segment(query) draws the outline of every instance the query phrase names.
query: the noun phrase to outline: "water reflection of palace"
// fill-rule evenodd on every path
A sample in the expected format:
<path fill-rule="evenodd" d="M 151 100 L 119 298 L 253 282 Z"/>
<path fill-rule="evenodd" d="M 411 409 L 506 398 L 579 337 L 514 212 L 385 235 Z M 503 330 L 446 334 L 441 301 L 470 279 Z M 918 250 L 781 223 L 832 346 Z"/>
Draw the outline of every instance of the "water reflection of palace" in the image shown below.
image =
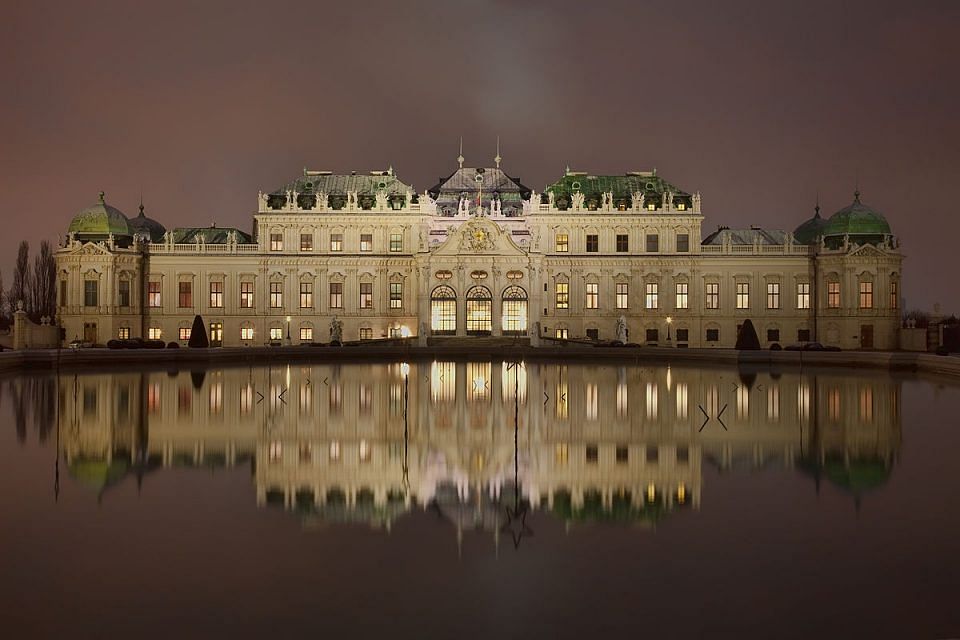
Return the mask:
<path fill-rule="evenodd" d="M 252 466 L 258 504 L 276 504 L 303 513 L 307 521 L 360 521 L 386 526 L 415 505 L 437 509 L 463 529 L 499 529 L 502 503 L 512 502 L 516 475 L 523 500 L 534 509 L 548 509 L 565 520 L 653 522 L 672 510 L 700 506 L 704 460 L 723 468 L 792 467 L 847 490 L 856 497 L 886 481 L 900 446 L 899 384 L 887 378 L 857 378 L 839 373 L 813 374 L 577 365 L 529 363 L 519 368 L 496 362 L 437 362 L 410 364 L 408 389 L 400 364 L 315 365 L 189 372 L 116 373 L 60 378 L 62 454 L 71 475 L 101 492 L 131 476 L 142 482 L 145 475 L 160 468 Z M 515 469 L 514 412 L 517 420 Z"/>

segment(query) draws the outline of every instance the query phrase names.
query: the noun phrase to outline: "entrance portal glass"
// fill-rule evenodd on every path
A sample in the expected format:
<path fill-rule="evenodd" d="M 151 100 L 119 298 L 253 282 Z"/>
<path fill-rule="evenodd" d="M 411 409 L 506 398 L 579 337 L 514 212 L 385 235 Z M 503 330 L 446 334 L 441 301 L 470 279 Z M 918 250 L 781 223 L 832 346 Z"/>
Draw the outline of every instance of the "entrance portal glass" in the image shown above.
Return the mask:
<path fill-rule="evenodd" d="M 435 288 L 431 296 L 431 330 L 434 335 L 455 335 L 457 327 L 457 312 L 456 293 L 450 286 L 442 285 Z"/>
<path fill-rule="evenodd" d="M 510 286 L 504 290 L 502 298 L 502 330 L 504 335 L 525 335 L 527 330 L 527 295 L 524 289 L 518 286 Z"/>
<path fill-rule="evenodd" d="M 492 330 L 492 296 L 487 288 L 480 286 L 476 286 L 467 291 L 466 302 L 466 329 L 467 335 L 490 335 Z"/>

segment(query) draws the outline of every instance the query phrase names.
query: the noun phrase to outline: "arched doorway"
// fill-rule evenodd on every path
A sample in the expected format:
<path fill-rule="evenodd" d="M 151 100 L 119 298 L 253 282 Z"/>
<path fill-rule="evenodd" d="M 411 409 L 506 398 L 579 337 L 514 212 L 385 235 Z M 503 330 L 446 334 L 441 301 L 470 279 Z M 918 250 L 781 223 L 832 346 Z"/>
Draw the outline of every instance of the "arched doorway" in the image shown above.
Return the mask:
<path fill-rule="evenodd" d="M 527 327 L 527 304 L 528 300 L 526 291 L 521 287 L 515 285 L 506 288 L 502 295 L 502 327 L 503 335 L 510 335 L 515 336 L 526 335 Z"/>
<path fill-rule="evenodd" d="M 466 293 L 466 335 L 490 335 L 492 330 L 492 297 L 490 291 L 484 286 L 474 286 Z"/>
<path fill-rule="evenodd" d="M 434 289 L 431 295 L 431 330 L 433 335 L 455 335 L 457 327 L 457 312 L 456 293 L 452 288 L 446 285 L 440 285 Z"/>

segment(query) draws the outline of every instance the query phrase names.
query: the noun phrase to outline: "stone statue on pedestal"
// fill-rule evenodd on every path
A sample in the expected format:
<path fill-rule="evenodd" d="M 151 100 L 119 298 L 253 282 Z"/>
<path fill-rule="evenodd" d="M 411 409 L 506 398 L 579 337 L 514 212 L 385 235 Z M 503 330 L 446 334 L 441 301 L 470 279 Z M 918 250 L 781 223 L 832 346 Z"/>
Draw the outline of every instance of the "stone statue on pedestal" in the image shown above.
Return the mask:
<path fill-rule="evenodd" d="M 330 328 L 330 337 L 331 343 L 338 343 L 338 344 L 342 342 L 342 322 L 338 320 L 336 316 L 331 319 Z"/>
<path fill-rule="evenodd" d="M 627 323 L 625 318 L 622 314 L 617 321 L 616 331 L 617 341 L 625 344 L 628 340 L 627 333 Z"/>

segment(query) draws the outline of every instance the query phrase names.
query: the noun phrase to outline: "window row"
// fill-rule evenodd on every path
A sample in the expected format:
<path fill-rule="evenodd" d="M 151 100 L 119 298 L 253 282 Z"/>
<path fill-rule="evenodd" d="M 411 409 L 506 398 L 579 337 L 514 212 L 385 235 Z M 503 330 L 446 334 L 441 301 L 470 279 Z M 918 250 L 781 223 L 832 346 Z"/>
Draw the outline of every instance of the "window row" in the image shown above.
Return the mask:
<path fill-rule="evenodd" d="M 404 245 L 403 233 L 399 232 L 389 233 L 388 249 L 390 253 L 402 253 Z M 285 234 L 272 232 L 269 235 L 269 251 L 274 252 L 281 252 L 285 250 Z M 335 253 L 344 251 L 344 233 L 339 233 L 329 233 L 328 251 Z M 315 247 L 314 234 L 310 233 L 300 233 L 299 238 L 299 252 L 313 252 Z M 359 233 L 359 251 L 364 252 L 374 252 L 374 246 L 373 233 Z"/>
<path fill-rule="evenodd" d="M 255 286 L 253 281 L 241 281 L 239 291 L 239 308 L 250 309 L 255 308 Z M 210 308 L 224 308 L 224 281 L 210 281 L 209 286 L 209 295 L 208 302 Z M 280 309 L 284 307 L 284 282 L 269 282 L 269 308 Z M 314 308 L 314 282 L 299 282 L 299 307 L 305 309 Z M 192 282 L 178 282 L 178 308 L 190 308 L 194 306 Z M 358 303 L 360 309 L 373 309 L 373 282 L 360 282 Z M 389 308 L 394 309 L 403 309 L 403 282 L 389 282 Z M 343 308 L 343 282 L 329 283 L 329 307 L 335 309 Z M 152 308 L 162 308 L 161 281 L 150 281 L 148 285 L 148 306 Z"/>
<path fill-rule="evenodd" d="M 644 248 L 646 253 L 660 253 L 660 238 L 658 233 L 646 233 L 644 237 Z M 568 233 L 556 233 L 554 251 L 560 253 L 570 253 L 570 237 Z M 600 249 L 599 234 L 585 234 L 585 253 L 598 253 Z M 629 234 L 615 234 L 615 252 L 620 253 L 628 253 L 630 249 Z M 676 253 L 686 253 L 690 251 L 689 234 L 685 233 L 676 234 Z"/>

